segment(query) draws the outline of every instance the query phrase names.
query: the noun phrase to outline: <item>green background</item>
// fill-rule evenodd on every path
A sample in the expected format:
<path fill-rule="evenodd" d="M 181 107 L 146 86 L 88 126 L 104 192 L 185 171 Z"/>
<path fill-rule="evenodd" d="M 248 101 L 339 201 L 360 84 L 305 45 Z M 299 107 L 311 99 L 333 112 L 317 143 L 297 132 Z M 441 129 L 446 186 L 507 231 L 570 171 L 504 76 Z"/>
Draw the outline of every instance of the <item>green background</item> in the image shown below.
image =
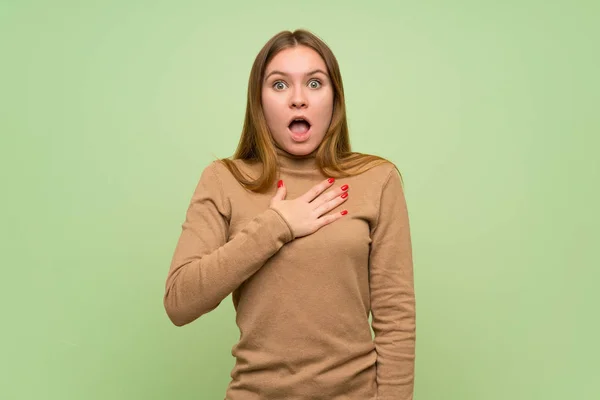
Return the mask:
<path fill-rule="evenodd" d="M 599 70 L 600 6 L 592 1 L 485 1 L 362 2 L 336 1 L 271 2 L 131 1 L 3 1 L 0 5 L 1 259 L 0 398 L 13 399 L 223 399 L 233 362 L 230 352 L 238 336 L 230 297 L 217 309 L 182 329 L 171 325 L 162 306 L 165 278 L 189 200 L 202 169 L 214 158 L 232 155 L 241 130 L 249 71 L 256 53 L 271 36 L 283 29 L 307 28 L 323 38 L 335 52 L 343 72 L 353 150 L 383 155 L 396 163 L 403 173 L 412 226 L 417 302 L 416 400 L 599 399 L 599 265 Z"/>

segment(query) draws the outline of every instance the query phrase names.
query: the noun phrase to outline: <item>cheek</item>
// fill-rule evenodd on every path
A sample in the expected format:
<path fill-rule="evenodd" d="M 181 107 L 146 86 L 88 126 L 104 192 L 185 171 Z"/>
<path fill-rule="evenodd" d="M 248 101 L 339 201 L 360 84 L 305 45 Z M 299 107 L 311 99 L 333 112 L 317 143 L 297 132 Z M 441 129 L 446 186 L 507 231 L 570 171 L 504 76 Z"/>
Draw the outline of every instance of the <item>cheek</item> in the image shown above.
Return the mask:
<path fill-rule="evenodd" d="M 333 109 L 333 95 L 329 93 L 325 93 L 319 97 L 315 105 L 316 105 L 319 110 L 319 117 L 325 120 L 329 121 L 332 115 Z"/>
<path fill-rule="evenodd" d="M 279 93 L 275 93 L 271 90 L 263 90 L 262 93 L 262 101 L 263 103 L 267 103 L 268 105 L 273 107 L 277 107 L 281 106 L 282 102 L 285 102 L 285 97 Z"/>
<path fill-rule="evenodd" d="M 280 96 L 274 96 L 263 92 L 262 102 L 263 112 L 267 123 L 272 130 L 276 129 L 285 118 L 286 118 L 283 114 Z"/>
<path fill-rule="evenodd" d="M 267 94 L 268 93 L 263 92 L 262 97 L 262 105 L 265 116 L 265 117 L 268 121 L 272 120 L 274 112 L 277 109 L 274 106 L 273 98 Z"/>

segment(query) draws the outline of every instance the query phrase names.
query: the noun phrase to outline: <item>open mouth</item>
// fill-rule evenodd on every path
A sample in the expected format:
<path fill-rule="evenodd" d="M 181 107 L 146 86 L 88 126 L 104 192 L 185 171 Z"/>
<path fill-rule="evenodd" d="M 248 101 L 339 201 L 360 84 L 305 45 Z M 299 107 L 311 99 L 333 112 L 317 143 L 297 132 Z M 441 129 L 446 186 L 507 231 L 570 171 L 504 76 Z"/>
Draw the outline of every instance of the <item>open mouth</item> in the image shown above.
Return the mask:
<path fill-rule="evenodd" d="M 310 123 L 305 119 L 303 118 L 295 118 L 289 123 L 288 128 L 292 133 L 293 134 L 299 137 L 303 136 L 307 134 L 311 127 Z"/>

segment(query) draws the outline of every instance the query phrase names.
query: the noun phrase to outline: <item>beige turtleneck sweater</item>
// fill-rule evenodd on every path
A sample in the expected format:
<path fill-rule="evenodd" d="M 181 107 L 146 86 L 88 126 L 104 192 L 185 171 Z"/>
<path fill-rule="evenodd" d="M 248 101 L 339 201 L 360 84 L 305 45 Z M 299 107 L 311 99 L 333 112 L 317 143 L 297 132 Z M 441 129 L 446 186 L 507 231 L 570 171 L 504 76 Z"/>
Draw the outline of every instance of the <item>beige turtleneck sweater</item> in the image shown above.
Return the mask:
<path fill-rule="evenodd" d="M 349 214 L 308 236 L 295 239 L 284 217 L 268 205 L 277 187 L 263 195 L 245 190 L 222 164 L 215 160 L 203 171 L 190 203 L 167 277 L 164 304 L 169 318 L 178 326 L 187 324 L 214 309 L 231 293 L 240 334 L 239 342 L 231 349 L 236 361 L 226 393 L 225 400 L 408 400 L 413 398 L 415 348 L 415 303 L 412 254 L 408 214 L 400 177 L 391 163 L 380 165 L 357 176 L 337 180 L 334 185 L 349 184 L 349 199 L 330 213 L 347 209 Z M 325 178 L 318 170 L 314 155 L 294 156 L 277 147 L 280 176 L 287 188 L 287 199 L 294 199 Z M 261 167 L 236 160 L 238 166 L 257 177 Z M 373 340 L 368 319 L 370 311 L 372 315 Z"/>

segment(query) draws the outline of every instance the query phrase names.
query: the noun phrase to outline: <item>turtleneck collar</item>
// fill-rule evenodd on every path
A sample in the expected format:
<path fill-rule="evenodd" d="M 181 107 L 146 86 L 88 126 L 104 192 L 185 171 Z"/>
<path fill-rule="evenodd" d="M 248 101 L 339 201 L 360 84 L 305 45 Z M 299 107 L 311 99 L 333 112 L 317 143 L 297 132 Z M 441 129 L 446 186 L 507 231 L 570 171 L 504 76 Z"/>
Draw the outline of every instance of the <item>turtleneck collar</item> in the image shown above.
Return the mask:
<path fill-rule="evenodd" d="M 275 143 L 275 149 L 277 157 L 277 163 L 281 169 L 291 170 L 295 170 L 299 171 L 304 170 L 310 171 L 318 168 L 316 159 L 316 155 L 318 148 L 312 152 L 306 155 L 296 155 L 292 154 L 281 148 Z"/>

